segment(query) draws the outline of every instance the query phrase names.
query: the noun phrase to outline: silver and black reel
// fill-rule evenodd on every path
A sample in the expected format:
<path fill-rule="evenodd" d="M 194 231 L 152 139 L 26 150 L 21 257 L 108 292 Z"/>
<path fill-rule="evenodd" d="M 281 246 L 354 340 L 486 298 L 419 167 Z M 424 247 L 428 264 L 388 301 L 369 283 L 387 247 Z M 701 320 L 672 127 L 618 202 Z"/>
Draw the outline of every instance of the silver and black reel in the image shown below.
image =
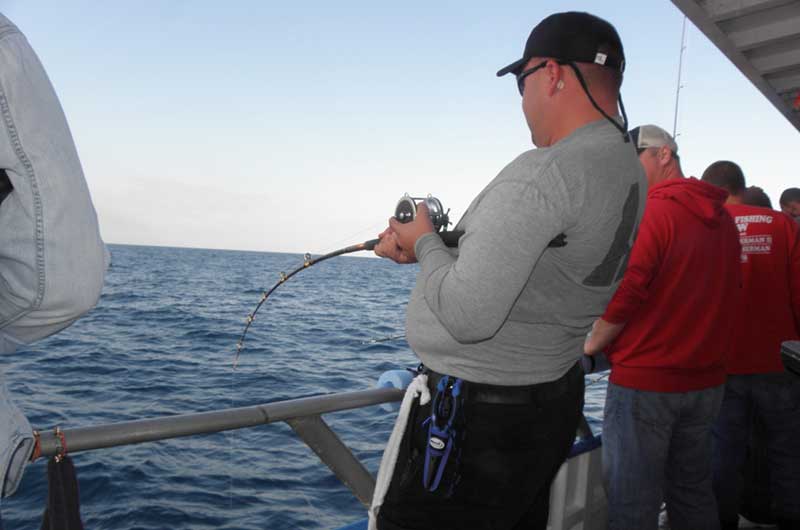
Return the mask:
<path fill-rule="evenodd" d="M 430 195 L 424 198 L 410 196 L 406 193 L 397 204 L 395 212 L 395 218 L 401 223 L 408 223 L 415 219 L 417 211 L 417 206 L 421 201 L 427 206 L 432 223 L 437 232 L 444 230 L 446 231 L 450 223 L 448 214 L 449 210 L 445 212 L 440 200 Z"/>

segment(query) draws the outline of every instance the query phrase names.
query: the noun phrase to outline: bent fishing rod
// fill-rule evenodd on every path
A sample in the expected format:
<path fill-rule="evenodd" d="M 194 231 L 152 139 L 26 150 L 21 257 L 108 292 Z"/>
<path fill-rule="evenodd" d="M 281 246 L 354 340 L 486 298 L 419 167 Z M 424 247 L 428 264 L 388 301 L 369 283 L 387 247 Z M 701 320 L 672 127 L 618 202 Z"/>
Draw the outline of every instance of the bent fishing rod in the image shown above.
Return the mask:
<path fill-rule="evenodd" d="M 463 235 L 463 231 L 448 231 L 447 228 L 450 223 L 449 216 L 449 209 L 445 212 L 440 200 L 430 195 L 424 198 L 410 196 L 406 193 L 397 204 L 394 217 L 401 223 L 407 223 L 413 221 L 416 217 L 419 203 L 423 203 L 427 206 L 432 223 L 436 232 L 448 247 L 457 247 L 459 238 Z M 303 264 L 295 269 L 288 273 L 281 272 L 279 280 L 270 289 L 263 292 L 261 299 L 247 318 L 245 327 L 239 340 L 233 366 L 237 366 L 239 356 L 244 346 L 244 342 L 249 329 L 258 311 L 275 290 L 301 271 L 307 269 L 316 264 L 334 257 L 359 251 L 372 251 L 381 239 L 373 239 L 360 243 L 342 248 L 312 259 L 310 254 L 305 254 Z"/>
<path fill-rule="evenodd" d="M 429 215 L 435 231 L 447 247 L 457 247 L 460 237 L 465 233 L 461 230 L 448 231 L 447 227 L 451 224 L 449 218 L 449 209 L 445 212 L 440 200 L 430 195 L 424 198 L 410 196 L 406 193 L 397 204 L 394 217 L 401 223 L 409 223 L 416 218 L 419 203 L 423 203 L 427 206 Z M 244 341 L 248 331 L 258 311 L 274 291 L 296 274 L 316 264 L 334 257 L 358 251 L 370 251 L 379 243 L 380 239 L 374 239 L 346 247 L 312 259 L 311 254 L 305 254 L 303 264 L 289 273 L 281 272 L 279 281 L 264 293 L 252 313 L 247 316 L 245 328 L 239 340 L 233 366 L 237 366 L 239 356 L 244 346 Z M 548 247 L 557 248 L 567 246 L 566 236 L 562 233 L 549 242 Z"/>

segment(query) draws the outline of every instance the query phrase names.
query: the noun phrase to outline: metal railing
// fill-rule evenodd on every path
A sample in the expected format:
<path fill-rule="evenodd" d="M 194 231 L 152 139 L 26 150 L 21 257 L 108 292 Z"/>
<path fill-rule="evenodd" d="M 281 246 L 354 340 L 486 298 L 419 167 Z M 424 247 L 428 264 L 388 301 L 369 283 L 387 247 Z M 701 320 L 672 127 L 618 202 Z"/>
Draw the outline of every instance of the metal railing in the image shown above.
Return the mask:
<path fill-rule="evenodd" d="M 41 456 L 54 456 L 65 452 L 72 453 L 96 449 L 105 448 L 250 427 L 283 421 L 290 425 L 295 432 L 355 495 L 362 504 L 369 505 L 374 488 L 375 480 L 358 459 L 321 418 L 321 414 L 358 408 L 402 400 L 404 390 L 381 388 L 367 390 L 310 397 L 237 408 L 181 415 L 175 415 L 104 425 L 40 432 Z"/>
<path fill-rule="evenodd" d="M 95 426 L 40 432 L 39 437 L 41 456 L 50 456 L 155 441 L 194 435 L 207 434 L 285 421 L 294 431 L 353 493 L 362 504 L 370 506 L 376 480 L 321 417 L 322 414 L 353 409 L 402 400 L 405 391 L 391 388 L 374 389 L 302 398 L 244 407 L 181 415 L 175 415 Z M 591 437 L 593 433 L 583 415 L 577 430 L 577 436 L 581 438 Z"/>

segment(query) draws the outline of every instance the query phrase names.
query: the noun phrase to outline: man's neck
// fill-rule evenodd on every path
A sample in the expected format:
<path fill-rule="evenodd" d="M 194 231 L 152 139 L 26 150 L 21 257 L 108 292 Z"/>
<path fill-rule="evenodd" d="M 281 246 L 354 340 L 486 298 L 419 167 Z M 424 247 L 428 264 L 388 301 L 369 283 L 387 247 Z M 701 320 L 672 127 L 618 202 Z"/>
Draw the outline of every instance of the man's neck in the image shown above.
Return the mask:
<path fill-rule="evenodd" d="M 596 121 L 607 119 L 605 117 L 594 109 L 592 113 L 583 113 L 580 115 L 573 116 L 572 119 L 567 118 L 562 121 L 561 125 L 554 134 L 549 145 L 552 145 L 572 134 L 576 130 Z M 617 115 L 616 112 L 608 114 L 613 118 Z"/>
<path fill-rule="evenodd" d="M 564 112 L 559 112 L 561 117 L 556 128 L 549 145 L 552 145 L 572 134 L 576 130 L 589 124 L 607 118 L 592 105 L 585 93 L 582 93 L 580 99 L 572 98 L 572 101 L 564 102 L 567 106 Z M 613 118 L 618 116 L 618 111 L 616 99 L 614 99 L 593 94 L 600 108 L 609 116 Z"/>
<path fill-rule="evenodd" d="M 679 179 L 686 178 L 683 174 L 680 168 L 673 158 L 670 163 L 664 169 L 664 174 L 665 176 L 663 180 L 675 179 Z"/>

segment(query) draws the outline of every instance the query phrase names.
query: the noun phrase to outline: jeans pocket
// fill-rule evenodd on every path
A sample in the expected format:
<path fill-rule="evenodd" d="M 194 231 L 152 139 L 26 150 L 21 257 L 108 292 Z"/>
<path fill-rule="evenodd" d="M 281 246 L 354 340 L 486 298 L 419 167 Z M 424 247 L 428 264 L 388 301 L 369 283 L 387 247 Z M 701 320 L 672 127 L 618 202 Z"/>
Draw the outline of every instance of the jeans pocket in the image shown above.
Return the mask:
<path fill-rule="evenodd" d="M 666 401 L 670 396 L 659 393 L 631 390 L 631 412 L 636 421 L 650 426 L 655 428 L 660 429 L 664 426 L 665 422 L 672 414 Z"/>

